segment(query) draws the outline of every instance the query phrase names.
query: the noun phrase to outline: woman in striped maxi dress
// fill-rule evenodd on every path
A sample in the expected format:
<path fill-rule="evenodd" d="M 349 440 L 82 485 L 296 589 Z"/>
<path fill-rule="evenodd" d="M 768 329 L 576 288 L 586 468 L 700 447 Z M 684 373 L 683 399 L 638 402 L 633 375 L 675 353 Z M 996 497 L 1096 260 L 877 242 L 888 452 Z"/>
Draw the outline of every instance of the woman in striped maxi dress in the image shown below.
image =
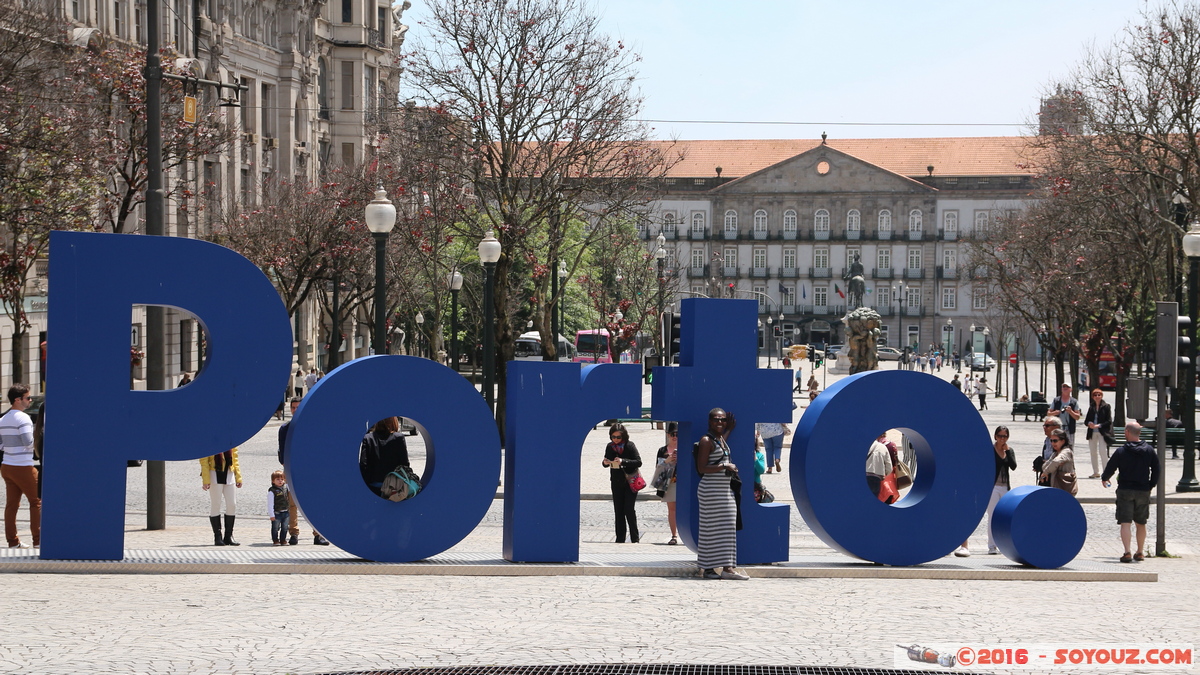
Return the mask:
<path fill-rule="evenodd" d="M 719 408 L 709 412 L 709 433 L 700 439 L 695 457 L 696 469 L 702 475 L 697 492 L 699 508 L 699 532 L 697 540 L 698 563 L 705 579 L 728 579 L 745 580 L 749 577 L 736 571 L 736 506 L 730 485 L 730 477 L 738 468 L 729 460 L 730 454 L 726 439 L 736 424 L 734 416 Z"/>

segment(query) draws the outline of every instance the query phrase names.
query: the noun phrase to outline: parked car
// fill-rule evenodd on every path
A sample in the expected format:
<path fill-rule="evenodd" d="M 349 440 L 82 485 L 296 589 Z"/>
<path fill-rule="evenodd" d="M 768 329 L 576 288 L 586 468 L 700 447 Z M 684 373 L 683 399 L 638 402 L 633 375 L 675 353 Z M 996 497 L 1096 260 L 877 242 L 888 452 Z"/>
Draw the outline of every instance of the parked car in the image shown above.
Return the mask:
<path fill-rule="evenodd" d="M 826 352 L 831 358 L 835 358 L 839 356 L 843 351 L 845 349 L 845 345 L 837 344 L 839 345 L 831 345 L 827 347 Z"/>
<path fill-rule="evenodd" d="M 981 353 L 976 353 L 971 355 L 970 364 L 970 370 L 975 371 L 991 371 L 996 365 L 996 361 L 991 357 Z"/>
<path fill-rule="evenodd" d="M 901 356 L 901 351 L 892 347 L 884 347 L 882 346 L 877 348 L 878 359 L 882 361 L 898 361 Z"/>

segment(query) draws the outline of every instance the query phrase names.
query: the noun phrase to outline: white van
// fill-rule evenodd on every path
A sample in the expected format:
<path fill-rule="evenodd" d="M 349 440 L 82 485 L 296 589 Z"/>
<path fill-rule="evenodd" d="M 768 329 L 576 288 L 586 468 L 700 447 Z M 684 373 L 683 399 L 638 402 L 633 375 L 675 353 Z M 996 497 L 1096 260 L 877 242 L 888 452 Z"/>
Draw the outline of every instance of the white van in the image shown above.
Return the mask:
<path fill-rule="evenodd" d="M 542 361 L 542 353 L 540 341 L 540 334 L 536 330 L 522 334 L 518 337 L 515 345 L 514 360 L 523 361 Z M 565 337 L 560 334 L 558 340 L 558 356 L 560 361 L 569 361 L 575 356 L 575 350 L 573 346 Z"/>

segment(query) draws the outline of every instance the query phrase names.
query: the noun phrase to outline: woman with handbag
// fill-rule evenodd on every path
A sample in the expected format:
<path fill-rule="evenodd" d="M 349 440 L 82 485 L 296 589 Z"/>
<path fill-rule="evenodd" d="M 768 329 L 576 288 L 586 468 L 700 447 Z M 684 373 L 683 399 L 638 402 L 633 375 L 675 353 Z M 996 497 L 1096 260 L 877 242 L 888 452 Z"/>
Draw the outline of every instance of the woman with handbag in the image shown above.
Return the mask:
<path fill-rule="evenodd" d="M 1054 429 L 1049 438 L 1054 455 L 1043 463 L 1042 476 L 1049 478 L 1049 486 L 1067 491 L 1074 496 L 1077 492 L 1077 478 L 1073 458 L 1073 453 L 1067 432 L 1060 429 Z"/>
<path fill-rule="evenodd" d="M 1092 479 L 1099 478 L 1101 474 L 1101 467 L 1107 464 L 1109 456 L 1108 448 L 1111 444 L 1112 434 L 1112 413 L 1111 406 L 1103 400 L 1103 392 L 1098 388 L 1091 391 L 1090 405 L 1085 417 L 1085 424 L 1087 428 L 1087 438 L 1093 470 Z M 1104 448 L 1104 461 L 1100 461 L 1100 449 L 1102 443 Z"/>
<path fill-rule="evenodd" d="M 1010 482 L 1009 471 L 1017 469 L 1017 464 L 1014 451 L 1008 446 L 1009 430 L 1006 426 L 998 426 L 994 433 L 994 441 L 995 479 L 992 492 L 986 512 L 988 519 L 988 554 L 993 555 L 999 553 L 992 531 L 992 516 L 996 505 L 1001 497 L 1009 491 L 1011 486 Z"/>
<path fill-rule="evenodd" d="M 610 485 L 615 512 L 616 542 L 625 544 L 627 525 L 631 543 L 638 543 L 640 538 L 637 523 L 635 507 L 637 491 L 634 487 L 634 480 L 641 481 L 641 488 L 646 485 L 639 472 L 642 462 L 636 446 L 630 441 L 626 428 L 618 423 L 610 428 L 610 442 L 606 447 L 602 465 L 610 468 Z"/>
<path fill-rule="evenodd" d="M 666 544 L 671 545 L 678 545 L 678 540 L 676 514 L 676 484 L 678 433 L 678 422 L 668 422 L 666 429 L 666 445 L 658 450 L 655 477 L 655 485 L 659 497 L 667 504 L 668 514 L 668 522 L 671 532 L 671 538 Z"/>
<path fill-rule="evenodd" d="M 713 408 L 709 414 L 709 431 L 694 446 L 694 460 L 696 468 L 701 477 L 697 491 L 699 510 L 699 530 L 697 540 L 698 563 L 705 579 L 746 580 L 750 578 L 736 570 L 736 551 L 737 507 L 731 487 L 731 481 L 737 474 L 737 467 L 730 460 L 730 451 L 726 440 L 736 424 L 734 416 L 719 408 Z"/>

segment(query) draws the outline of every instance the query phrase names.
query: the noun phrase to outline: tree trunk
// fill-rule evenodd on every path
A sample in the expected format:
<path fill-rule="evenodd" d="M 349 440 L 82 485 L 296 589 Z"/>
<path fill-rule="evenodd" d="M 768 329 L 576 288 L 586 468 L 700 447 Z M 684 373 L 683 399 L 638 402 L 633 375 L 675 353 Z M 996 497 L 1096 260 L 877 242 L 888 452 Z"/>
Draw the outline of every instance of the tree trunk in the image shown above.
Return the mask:
<path fill-rule="evenodd" d="M 23 383 L 25 370 L 25 340 L 27 333 L 25 329 L 13 333 L 12 340 L 13 353 L 12 368 L 12 383 Z"/>

